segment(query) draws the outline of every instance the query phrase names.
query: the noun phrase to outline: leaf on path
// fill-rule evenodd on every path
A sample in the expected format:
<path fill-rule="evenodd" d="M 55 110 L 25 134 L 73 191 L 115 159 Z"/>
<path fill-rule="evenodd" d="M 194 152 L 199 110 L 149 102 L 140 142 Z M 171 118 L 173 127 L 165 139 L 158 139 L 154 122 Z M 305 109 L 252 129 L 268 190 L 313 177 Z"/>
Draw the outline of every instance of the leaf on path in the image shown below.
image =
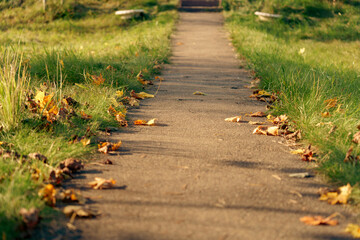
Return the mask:
<path fill-rule="evenodd" d="M 62 191 L 58 193 L 57 192 L 56 198 L 62 201 L 63 202 L 68 203 L 75 202 L 80 204 L 84 204 L 85 203 L 85 199 L 81 194 L 79 191 L 75 191 L 74 189 L 69 189 Z"/>
<path fill-rule="evenodd" d="M 262 125 L 266 123 L 264 122 L 260 122 L 252 121 L 247 122 L 251 125 Z"/>
<path fill-rule="evenodd" d="M 147 92 L 143 92 L 137 93 L 133 90 L 130 92 L 130 96 L 135 98 L 138 99 L 152 98 L 156 97 L 154 95 L 146 93 Z"/>
<path fill-rule="evenodd" d="M 277 126 L 271 127 L 264 126 L 260 126 L 255 129 L 254 128 L 253 134 L 266 135 L 274 136 L 278 136 L 279 134 L 279 128 Z"/>
<path fill-rule="evenodd" d="M 67 216 L 72 217 L 75 213 L 75 217 L 76 216 L 84 218 L 90 218 L 96 216 L 100 215 L 99 214 L 98 212 L 90 209 L 90 208 L 82 206 L 78 206 L 70 205 L 71 206 L 67 206 L 63 209 L 63 213 Z"/>
<path fill-rule="evenodd" d="M 338 224 L 338 221 L 333 219 L 337 214 L 334 214 L 330 216 L 325 218 L 321 216 L 305 216 L 301 218 L 300 217 L 300 221 L 306 224 L 307 225 L 317 226 L 320 225 L 325 225 L 334 226 Z"/>
<path fill-rule="evenodd" d="M 122 145 L 122 141 L 120 141 L 116 143 L 105 142 L 101 142 L 103 143 L 98 144 L 98 151 L 102 153 L 106 154 L 110 151 L 117 151 L 121 146 Z"/>
<path fill-rule="evenodd" d="M 259 111 L 257 112 L 252 113 L 251 112 L 250 117 L 265 117 L 268 115 L 263 112 Z"/>
<path fill-rule="evenodd" d="M 236 116 L 234 117 L 226 118 L 225 121 L 230 122 L 240 122 L 242 117 L 243 116 Z"/>
<path fill-rule="evenodd" d="M 287 124 L 288 118 L 285 114 L 283 115 L 281 115 L 276 117 L 272 120 L 270 121 L 274 122 L 272 123 L 276 125 Z"/>
<path fill-rule="evenodd" d="M 345 232 L 347 232 L 351 234 L 354 238 L 360 238 L 360 226 L 356 224 L 348 224 L 345 230 Z"/>
<path fill-rule="evenodd" d="M 155 126 L 156 124 L 157 119 L 155 118 L 148 121 L 144 120 L 138 120 L 134 121 L 134 124 L 137 125 L 151 126 Z"/>
<path fill-rule="evenodd" d="M 294 150 L 290 152 L 292 154 L 297 155 L 295 154 L 301 155 L 305 153 L 305 149 L 300 148 L 295 150 Z"/>
<path fill-rule="evenodd" d="M 310 161 L 315 161 L 314 156 L 314 154 L 312 150 L 311 149 L 311 145 L 309 145 L 305 150 L 303 154 L 302 155 L 302 160 L 305 161 L 312 162 Z"/>
<path fill-rule="evenodd" d="M 55 206 L 56 202 L 56 191 L 55 187 L 51 184 L 47 184 L 47 185 L 40 189 L 38 192 L 39 197 L 40 197 L 50 206 Z"/>
<path fill-rule="evenodd" d="M 319 200 L 323 201 L 327 201 L 329 204 L 334 205 L 338 203 L 341 204 L 347 204 L 347 202 L 350 196 L 352 189 L 351 185 L 348 182 L 348 184 L 338 188 L 339 189 L 334 190 L 330 190 L 326 188 L 323 188 L 319 190 L 319 192 L 321 195 L 319 199 Z"/>
<path fill-rule="evenodd" d="M 84 166 L 81 160 L 78 160 L 74 158 L 68 158 L 60 163 L 59 168 L 61 169 L 68 168 L 71 172 L 75 172 L 80 170 L 84 168 Z"/>
<path fill-rule="evenodd" d="M 203 96 L 208 95 L 204 93 L 199 91 L 198 91 L 196 91 L 192 94 L 195 95 L 201 95 Z"/>
<path fill-rule="evenodd" d="M 95 180 L 91 182 L 87 183 L 94 189 L 107 189 L 111 188 L 115 185 L 116 181 L 111 178 L 107 180 L 103 178 L 97 177 L 95 177 Z"/>
<path fill-rule="evenodd" d="M 25 208 L 21 208 L 19 212 L 22 218 L 22 220 L 26 226 L 27 229 L 32 229 L 36 227 L 36 226 L 40 221 L 39 215 L 40 211 L 38 209 L 34 208 L 27 209 Z"/>
<path fill-rule="evenodd" d="M 284 137 L 289 140 L 293 140 L 296 141 L 301 140 L 302 136 L 301 137 L 301 132 L 302 131 L 298 130 L 293 133 L 288 134 Z"/>

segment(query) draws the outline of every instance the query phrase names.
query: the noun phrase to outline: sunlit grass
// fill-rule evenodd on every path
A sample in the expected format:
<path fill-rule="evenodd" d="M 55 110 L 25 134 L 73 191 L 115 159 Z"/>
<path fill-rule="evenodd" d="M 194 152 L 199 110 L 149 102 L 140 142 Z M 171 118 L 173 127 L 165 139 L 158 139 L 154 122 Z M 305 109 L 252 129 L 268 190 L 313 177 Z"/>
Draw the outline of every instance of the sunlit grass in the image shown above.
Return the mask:
<path fill-rule="evenodd" d="M 357 126 L 360 122 L 360 107 L 358 99 L 360 98 L 360 69 L 359 58 L 360 54 L 359 41 L 351 38 L 342 40 L 321 41 L 316 37 L 303 40 L 296 31 L 306 31 L 296 28 L 292 29 L 279 19 L 271 22 L 260 22 L 251 15 L 240 13 L 246 11 L 240 7 L 239 13 L 228 13 L 227 26 L 231 33 L 235 47 L 249 62 L 249 67 L 255 70 L 257 76 L 261 78 L 261 87 L 279 94 L 280 103 L 274 106 L 273 114 L 279 114 L 286 113 L 291 119 L 295 127 L 302 130 L 305 142 L 311 143 L 317 147 L 320 155 L 318 170 L 324 174 L 330 181 L 339 184 L 351 183 L 353 185 L 360 182 L 360 165 L 356 163 L 352 164 L 344 163 L 345 154 L 351 145 L 352 135 L 357 131 Z M 310 35 L 322 29 L 331 35 L 332 28 L 328 25 L 329 20 L 319 20 L 315 27 L 307 26 L 306 30 Z M 324 101 L 335 97 L 339 103 L 335 108 L 327 109 Z M 354 155 L 360 154 L 360 148 L 354 145 Z M 330 117 L 325 118 L 320 114 L 329 110 Z M 330 20 L 341 26 L 341 18 Z M 355 12 L 353 16 L 342 16 L 353 19 L 359 16 Z M 337 127 L 335 132 L 328 134 L 333 126 Z M 348 11 L 352 10 L 351 6 L 343 6 Z"/>

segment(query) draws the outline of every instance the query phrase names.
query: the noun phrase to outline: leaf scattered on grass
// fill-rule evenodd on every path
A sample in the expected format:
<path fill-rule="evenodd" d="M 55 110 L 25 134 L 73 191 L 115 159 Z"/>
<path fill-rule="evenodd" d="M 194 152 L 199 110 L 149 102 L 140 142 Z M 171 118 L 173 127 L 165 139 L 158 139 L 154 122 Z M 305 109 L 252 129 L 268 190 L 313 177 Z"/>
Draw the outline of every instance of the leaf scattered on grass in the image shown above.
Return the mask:
<path fill-rule="evenodd" d="M 337 98 L 333 98 L 331 99 L 325 100 L 324 102 L 326 105 L 326 109 L 335 108 L 337 106 L 338 102 Z"/>
<path fill-rule="evenodd" d="M 81 118 L 85 120 L 89 120 L 92 119 L 92 116 L 87 114 L 83 111 L 81 111 L 80 114 L 81 114 Z"/>
<path fill-rule="evenodd" d="M 150 85 L 154 84 L 151 82 L 153 81 L 145 80 L 143 74 L 142 76 L 142 71 L 140 71 L 137 76 L 137 80 L 143 85 Z"/>
<path fill-rule="evenodd" d="M 113 178 L 107 180 L 103 178 L 95 177 L 95 180 L 91 182 L 87 183 L 94 189 L 108 189 L 113 187 L 116 182 L 116 181 L 112 179 Z"/>
<path fill-rule="evenodd" d="M 330 190 L 326 188 L 323 188 L 319 190 L 320 196 L 319 200 L 323 201 L 327 201 L 328 203 L 332 205 L 339 204 L 347 204 L 347 202 L 351 193 L 352 189 L 351 185 L 348 182 L 348 184 L 338 188 L 339 189 L 334 190 Z"/>
<path fill-rule="evenodd" d="M 353 150 L 353 146 L 350 146 L 350 147 L 347 152 L 345 157 L 344 160 L 345 164 L 347 162 L 352 162 L 354 160 L 354 156 L 352 154 Z"/>
<path fill-rule="evenodd" d="M 44 163 L 47 163 L 47 157 L 39 153 L 32 153 L 28 154 L 28 156 L 29 158 L 34 160 L 38 160 Z"/>
<path fill-rule="evenodd" d="M 243 116 L 236 116 L 234 117 L 226 118 L 225 121 L 230 122 L 240 122 L 242 117 Z"/>
<path fill-rule="evenodd" d="M 93 81 L 94 84 L 96 85 L 100 85 L 104 83 L 105 81 L 104 77 L 103 79 L 101 72 L 99 76 L 93 75 L 91 75 L 91 77 Z"/>
<path fill-rule="evenodd" d="M 345 230 L 345 232 L 347 232 L 351 234 L 354 238 L 360 238 L 360 226 L 356 224 L 348 224 Z"/>
<path fill-rule="evenodd" d="M 359 144 L 360 142 L 360 131 L 358 132 L 353 135 L 353 140 L 351 141 L 357 144 Z"/>
<path fill-rule="evenodd" d="M 321 216 L 305 216 L 301 218 L 300 217 L 300 221 L 306 224 L 307 225 L 317 226 L 320 225 L 325 225 L 334 226 L 338 224 L 338 221 L 333 219 L 337 214 L 333 214 L 330 216 L 325 218 Z"/>
<path fill-rule="evenodd" d="M 55 187 L 51 184 L 48 184 L 42 188 L 38 191 L 38 195 L 45 201 L 47 205 L 51 206 L 55 206 L 56 202 L 56 191 Z"/>
<path fill-rule="evenodd" d="M 329 112 L 327 110 L 326 112 L 322 112 L 321 115 L 323 118 L 326 118 L 331 116 Z"/>
<path fill-rule="evenodd" d="M 200 95 L 205 96 L 206 94 L 202 92 L 198 91 L 196 91 L 192 94 L 195 95 Z"/>
<path fill-rule="evenodd" d="M 39 214 L 40 211 L 39 210 L 35 208 L 25 209 L 26 208 L 21 208 L 19 212 L 22 218 L 23 223 L 25 224 L 27 229 L 31 229 L 35 228 L 40 221 Z"/>

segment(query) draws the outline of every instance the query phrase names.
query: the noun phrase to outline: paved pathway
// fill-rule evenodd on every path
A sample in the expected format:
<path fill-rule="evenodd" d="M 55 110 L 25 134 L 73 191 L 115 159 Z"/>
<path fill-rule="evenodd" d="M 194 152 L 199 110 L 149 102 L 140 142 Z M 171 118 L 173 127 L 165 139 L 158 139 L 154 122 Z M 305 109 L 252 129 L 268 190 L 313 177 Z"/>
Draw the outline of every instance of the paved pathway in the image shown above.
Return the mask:
<path fill-rule="evenodd" d="M 172 64 L 167 66 L 163 73 L 164 81 L 156 98 L 143 101 L 140 109 L 132 111 L 129 116 L 132 120 L 158 118 L 162 126 L 152 127 L 130 127 L 123 132 L 113 136 L 113 140 L 123 139 L 124 147 L 121 156 L 109 157 L 116 165 L 91 168 L 85 179 L 75 180 L 76 184 L 83 185 L 95 176 L 112 177 L 116 179 L 119 185 L 128 185 L 127 190 L 115 189 L 101 191 L 89 190 L 84 193 L 94 199 L 93 206 L 98 206 L 103 215 L 93 220 L 76 220 L 75 224 L 82 232 L 83 239 L 136 239 L 140 240 L 179 239 L 209 240 L 242 239 L 348 239 L 343 232 L 346 222 L 344 208 L 340 206 L 331 206 L 317 200 L 316 190 L 322 186 L 316 179 L 295 179 L 287 177 L 289 173 L 306 171 L 306 164 L 300 161 L 299 157 L 290 155 L 287 147 L 278 143 L 282 138 L 252 135 L 253 125 L 224 122 L 224 118 L 252 112 L 265 110 L 264 105 L 249 98 L 251 91 L 242 87 L 250 81 L 247 72 L 239 67 L 240 63 L 236 58 L 223 27 L 223 19 L 221 13 L 180 13 L 181 18 L 173 39 L 173 51 Z M 341 225 L 336 227 L 316 227 L 306 226 L 299 221 L 300 217 L 307 215 L 328 215 L 338 211 L 344 215 L 339 218 Z M 194 96 L 193 91 L 203 91 L 207 96 Z"/>

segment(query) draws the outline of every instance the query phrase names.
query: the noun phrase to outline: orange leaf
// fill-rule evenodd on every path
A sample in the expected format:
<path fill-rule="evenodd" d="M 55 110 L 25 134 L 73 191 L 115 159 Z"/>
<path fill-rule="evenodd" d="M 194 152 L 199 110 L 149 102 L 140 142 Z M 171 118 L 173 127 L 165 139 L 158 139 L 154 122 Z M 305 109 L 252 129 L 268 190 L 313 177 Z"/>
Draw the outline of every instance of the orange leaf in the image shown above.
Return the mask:
<path fill-rule="evenodd" d="M 331 219 L 334 218 L 335 215 L 334 214 L 330 216 L 325 218 L 321 216 L 305 216 L 301 218 L 300 217 L 300 221 L 308 225 L 316 226 L 319 225 L 327 225 L 334 226 L 338 224 L 338 221 L 336 220 Z"/>
<path fill-rule="evenodd" d="M 91 75 L 92 80 L 93 78 L 93 83 L 96 85 L 100 85 L 104 83 L 105 81 L 104 77 L 103 79 L 101 72 L 99 76 L 93 75 Z"/>
<path fill-rule="evenodd" d="M 261 111 L 253 113 L 252 114 L 251 112 L 250 117 L 265 117 L 268 115 L 263 112 L 259 112 Z"/>
<path fill-rule="evenodd" d="M 81 118 L 85 120 L 93 119 L 92 118 L 92 116 L 87 114 L 83 111 L 81 111 L 80 114 L 81 114 Z"/>
<path fill-rule="evenodd" d="M 116 181 L 111 178 L 107 180 L 103 178 L 95 177 L 95 180 L 91 182 L 89 182 L 89 185 L 94 189 L 106 189 L 111 188 L 115 185 Z"/>

